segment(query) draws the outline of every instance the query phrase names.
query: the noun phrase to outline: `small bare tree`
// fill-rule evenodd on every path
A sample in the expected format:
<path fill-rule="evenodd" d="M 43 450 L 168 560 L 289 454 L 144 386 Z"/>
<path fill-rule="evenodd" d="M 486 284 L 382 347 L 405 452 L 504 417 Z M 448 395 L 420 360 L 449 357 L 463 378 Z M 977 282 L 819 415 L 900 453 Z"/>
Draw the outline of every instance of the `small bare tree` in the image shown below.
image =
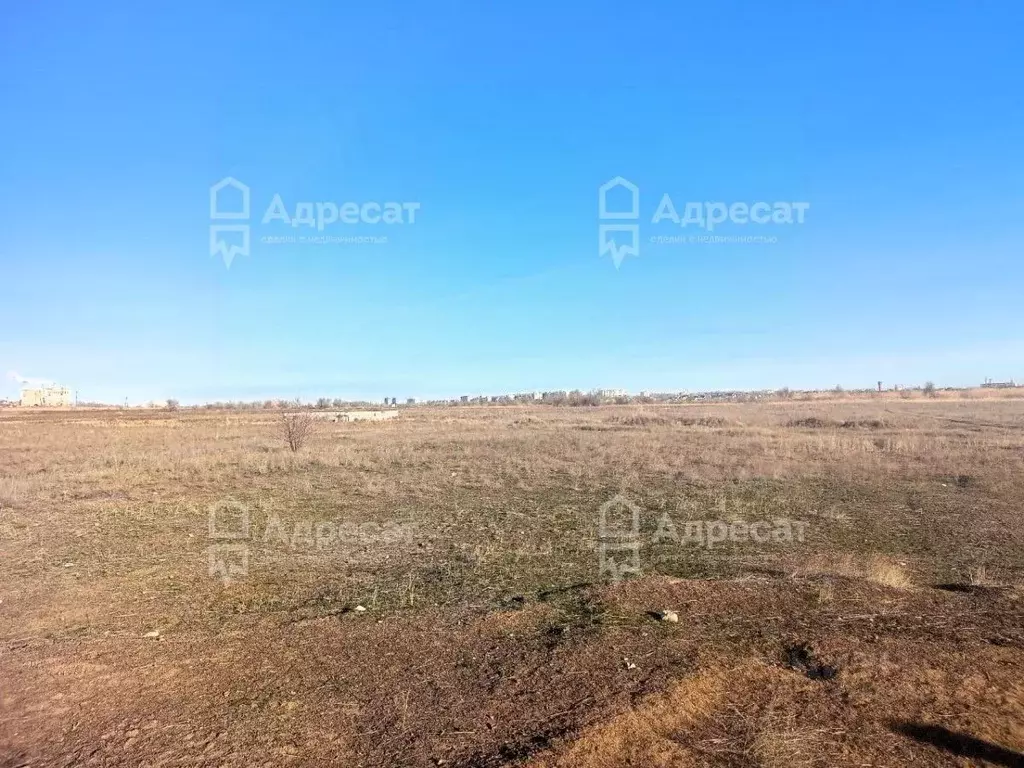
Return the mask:
<path fill-rule="evenodd" d="M 282 413 L 279 425 L 279 434 L 293 453 L 301 449 L 316 430 L 316 420 L 310 413 Z"/>

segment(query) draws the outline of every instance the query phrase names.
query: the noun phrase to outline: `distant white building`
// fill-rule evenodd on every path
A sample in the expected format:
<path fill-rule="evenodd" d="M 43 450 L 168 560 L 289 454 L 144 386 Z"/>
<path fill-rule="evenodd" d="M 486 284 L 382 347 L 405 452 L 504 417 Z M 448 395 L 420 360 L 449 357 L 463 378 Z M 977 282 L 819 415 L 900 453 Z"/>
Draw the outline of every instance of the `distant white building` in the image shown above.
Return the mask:
<path fill-rule="evenodd" d="M 24 407 L 69 407 L 73 405 L 73 397 L 69 388 L 55 385 L 50 386 L 28 387 L 22 389 L 20 404 Z"/>

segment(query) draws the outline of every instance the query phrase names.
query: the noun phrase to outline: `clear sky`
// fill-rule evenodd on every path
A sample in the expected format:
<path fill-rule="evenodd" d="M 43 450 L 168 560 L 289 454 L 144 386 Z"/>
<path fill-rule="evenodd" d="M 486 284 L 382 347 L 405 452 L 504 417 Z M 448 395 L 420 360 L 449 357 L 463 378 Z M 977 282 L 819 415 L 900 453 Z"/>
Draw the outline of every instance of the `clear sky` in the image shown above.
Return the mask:
<path fill-rule="evenodd" d="M 1024 45 L 1024 5 L 1018 1 L 928 2 L 477 3 L 224 2 L 128 3 L 11 3 L 0 20 L 0 376 L 0 397 L 17 395 L 13 373 L 68 384 L 85 400 L 216 399 L 445 396 L 556 388 L 686 389 L 869 386 L 876 383 L 966 385 L 988 377 L 1024 379 Z M 687 202 L 808 202 L 803 224 L 725 222 L 712 231 L 651 219 L 666 192 L 682 219 Z M 418 202 L 412 223 L 328 223 L 323 230 L 261 219 L 276 194 L 293 216 L 298 202 Z M 639 186 L 639 254 L 616 264 L 598 248 L 598 187 L 618 175 Z M 250 186 L 251 220 L 211 222 L 209 187 L 229 175 Z M 250 224 L 250 251 L 227 266 L 210 248 L 210 224 Z M 319 236 L 343 242 L 271 242 L 267 238 Z M 725 243 L 686 239 L 721 234 Z"/>

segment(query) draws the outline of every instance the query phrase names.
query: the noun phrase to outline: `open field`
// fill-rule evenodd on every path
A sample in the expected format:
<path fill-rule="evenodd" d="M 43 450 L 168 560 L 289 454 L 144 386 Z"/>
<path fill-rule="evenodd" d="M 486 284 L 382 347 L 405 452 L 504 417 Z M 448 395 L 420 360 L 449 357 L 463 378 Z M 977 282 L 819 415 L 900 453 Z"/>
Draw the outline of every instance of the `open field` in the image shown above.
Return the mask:
<path fill-rule="evenodd" d="M 1022 765 L 1024 746 L 1024 401 L 1017 399 L 885 399 L 714 405 L 412 409 L 386 422 L 322 423 L 308 446 L 292 454 L 276 434 L 276 414 L 261 412 L 3 411 L 0 417 L 0 766 L 99 765 L 588 766 L 795 766 Z M 635 554 L 639 574 L 612 580 L 608 564 Z M 654 613 L 676 611 L 678 622 L 660 621 Z"/>

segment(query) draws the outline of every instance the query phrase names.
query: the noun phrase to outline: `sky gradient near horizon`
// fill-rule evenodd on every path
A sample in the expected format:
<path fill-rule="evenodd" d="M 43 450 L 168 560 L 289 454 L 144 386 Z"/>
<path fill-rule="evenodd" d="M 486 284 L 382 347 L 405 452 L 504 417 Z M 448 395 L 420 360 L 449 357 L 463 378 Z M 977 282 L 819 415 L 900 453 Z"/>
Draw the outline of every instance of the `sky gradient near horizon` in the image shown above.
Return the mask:
<path fill-rule="evenodd" d="M 141 5 L 117 0 L 101 5 L 60 2 L 12 5 L 0 26 L 0 141 L 5 150 L 0 172 L 0 398 L 18 395 L 13 374 L 64 383 L 88 401 L 135 402 L 173 397 L 188 403 L 227 399 L 437 397 L 552 389 L 674 390 L 860 387 L 897 384 L 975 385 L 985 377 L 1024 380 L 1024 47 L 1024 6 L 1017 2 L 820 4 L 815 2 L 668 4 L 488 4 L 444 1 L 413 9 L 397 1 L 355 6 L 329 2 Z M 808 202 L 802 224 L 723 223 L 712 232 L 651 219 L 666 192 L 682 217 L 687 202 Z M 292 215 L 298 202 L 407 202 L 419 205 L 412 223 L 332 223 L 323 230 L 261 219 L 277 194 Z M 618 175 L 639 187 L 640 253 L 616 264 L 598 248 L 598 187 Z M 228 176 L 250 187 L 250 220 L 210 222 L 210 187 Z M 209 251 L 211 223 L 250 225 L 250 252 L 226 263 Z M 775 242 L 654 242 L 651 237 L 774 237 Z M 386 238 L 387 242 L 271 242 L 267 238 Z"/>

